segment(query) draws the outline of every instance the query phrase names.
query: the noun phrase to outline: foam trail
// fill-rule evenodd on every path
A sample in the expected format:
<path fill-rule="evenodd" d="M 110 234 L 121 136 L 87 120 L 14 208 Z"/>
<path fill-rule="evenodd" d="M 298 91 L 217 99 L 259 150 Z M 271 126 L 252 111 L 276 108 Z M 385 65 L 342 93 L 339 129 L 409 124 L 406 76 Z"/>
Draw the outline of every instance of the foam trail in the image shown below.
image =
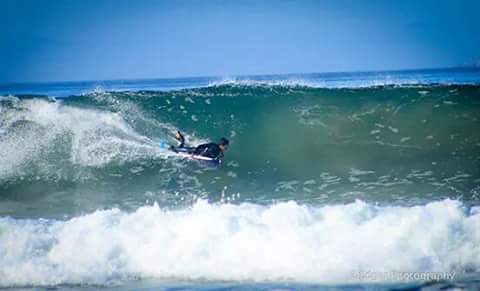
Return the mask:
<path fill-rule="evenodd" d="M 21 172 L 28 172 L 28 168 L 33 164 L 41 169 L 46 173 L 52 170 L 56 172 L 60 169 L 64 169 L 68 165 L 58 165 L 59 161 L 67 161 L 72 165 L 76 165 L 84 167 L 99 167 L 112 162 L 119 163 L 149 157 L 161 157 L 162 155 L 156 143 L 144 136 L 138 133 L 127 123 L 122 115 L 114 112 L 83 108 L 64 105 L 60 102 L 49 102 L 42 99 L 22 100 L 17 100 L 14 108 L 4 108 L 5 113 L 0 119 L 4 133 L 0 138 L 0 147 L 5 154 L 0 156 L 0 178 L 12 176 L 19 176 Z M 55 154 L 54 158 L 48 157 Z"/>
<path fill-rule="evenodd" d="M 353 282 L 352 273 L 360 270 L 382 272 L 395 271 L 451 271 L 480 270 L 480 212 L 469 211 L 458 201 L 445 200 L 414 207 L 379 207 L 359 201 L 345 205 L 310 207 L 287 202 L 266 206 L 251 204 L 210 204 L 201 200 L 188 209 L 165 211 L 155 205 L 142 207 L 129 214 L 116 209 L 99 211 L 65 221 L 47 220 L 22 220 L 0 217 L 0 287 L 12 286 L 70 284 L 108 284 L 131 278 L 160 277 L 218 280 L 289 280 L 305 282 Z"/>

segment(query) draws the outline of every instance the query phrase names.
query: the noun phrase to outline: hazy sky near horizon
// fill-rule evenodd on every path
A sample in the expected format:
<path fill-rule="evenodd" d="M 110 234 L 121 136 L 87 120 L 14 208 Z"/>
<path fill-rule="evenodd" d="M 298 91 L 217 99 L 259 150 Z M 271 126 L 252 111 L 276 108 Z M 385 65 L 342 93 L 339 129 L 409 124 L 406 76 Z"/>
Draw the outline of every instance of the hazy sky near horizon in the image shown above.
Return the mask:
<path fill-rule="evenodd" d="M 96 80 L 134 78 L 163 78 L 189 76 L 230 76 L 234 75 L 383 70 L 455 66 L 480 61 L 480 28 L 479 21 L 480 1 L 386 0 L 365 1 L 359 0 L 291 1 L 278 0 L 256 1 L 189 0 L 165 1 L 86 0 L 82 1 L 60 0 L 0 0 L 0 83 L 13 82 L 71 80 Z"/>

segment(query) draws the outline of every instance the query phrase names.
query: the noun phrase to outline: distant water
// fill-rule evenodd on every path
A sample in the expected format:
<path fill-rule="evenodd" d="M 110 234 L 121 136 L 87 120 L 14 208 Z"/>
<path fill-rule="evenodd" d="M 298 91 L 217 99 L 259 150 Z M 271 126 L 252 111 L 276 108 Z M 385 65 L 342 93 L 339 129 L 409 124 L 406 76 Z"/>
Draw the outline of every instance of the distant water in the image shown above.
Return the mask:
<path fill-rule="evenodd" d="M 334 288 L 340 289 L 439 288 L 479 288 L 480 262 L 480 69 L 450 69 L 441 70 L 236 77 L 22 84 L 0 85 L 0 218 L 0 287 L 80 289 L 110 288 L 151 290 L 183 288 L 209 290 L 278 290 Z M 182 129 L 191 145 L 226 136 L 232 143 L 220 168 L 209 168 L 174 156 L 158 146 L 161 141 L 174 144 L 173 133 Z M 398 281 L 381 275 L 398 272 L 455 272 L 455 279 L 433 283 L 416 279 Z M 381 277 L 373 282 L 357 274 L 376 274 Z"/>

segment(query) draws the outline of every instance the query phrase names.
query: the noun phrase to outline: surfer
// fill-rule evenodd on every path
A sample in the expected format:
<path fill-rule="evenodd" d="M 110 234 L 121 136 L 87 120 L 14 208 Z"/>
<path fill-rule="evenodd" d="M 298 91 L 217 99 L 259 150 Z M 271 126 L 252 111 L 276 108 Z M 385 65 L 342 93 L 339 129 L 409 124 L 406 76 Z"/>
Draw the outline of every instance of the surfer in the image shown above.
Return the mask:
<path fill-rule="evenodd" d="M 171 146 L 170 149 L 176 152 L 182 152 L 198 156 L 210 158 L 216 160 L 221 160 L 223 157 L 225 152 L 228 148 L 229 143 L 228 139 L 222 137 L 218 143 L 214 143 L 212 142 L 199 145 L 195 147 L 187 147 L 185 144 L 185 138 L 181 132 L 177 130 L 175 137 L 179 142 L 179 144 L 177 147 Z"/>

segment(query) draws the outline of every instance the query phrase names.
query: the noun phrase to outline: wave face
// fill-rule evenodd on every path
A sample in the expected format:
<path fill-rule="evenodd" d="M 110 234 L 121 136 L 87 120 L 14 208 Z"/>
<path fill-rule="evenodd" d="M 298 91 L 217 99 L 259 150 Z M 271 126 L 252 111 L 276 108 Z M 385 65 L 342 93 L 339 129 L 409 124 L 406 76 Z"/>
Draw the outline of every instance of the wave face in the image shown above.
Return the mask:
<path fill-rule="evenodd" d="M 359 83 L 354 86 L 316 86 L 310 80 L 264 79 L 201 80 L 207 85 L 175 83 L 184 89 L 162 90 L 106 91 L 101 89 L 57 99 L 38 95 L 7 95 L 0 98 L 0 287 L 91 284 L 108 285 L 133 279 L 170 278 L 177 280 L 289 281 L 310 283 L 355 282 L 351 272 L 427 271 L 478 274 L 480 258 L 479 206 L 480 190 L 480 85 L 463 82 L 427 82 Z M 216 169 L 177 157 L 158 145 L 162 142 L 174 144 L 173 134 L 177 128 L 185 133 L 188 143 L 195 145 L 225 136 L 231 143 L 223 164 Z M 130 90 L 143 84 L 128 83 Z M 410 73 L 409 80 L 418 78 Z"/>
<path fill-rule="evenodd" d="M 293 202 L 280 203 L 268 206 L 249 204 L 209 204 L 201 200 L 188 209 L 165 212 L 156 205 L 142 207 L 130 214 L 116 209 L 96 212 L 65 221 L 0 219 L 0 263 L 1 287 L 9 286 L 75 284 L 111 284 L 120 280 L 154 277 L 220 280 L 293 281 L 324 283 L 340 282 L 355 282 L 354 274 L 360 270 L 387 272 L 398 270 L 460 273 L 480 267 L 480 212 L 467 213 L 459 201 L 446 200 L 415 207 L 378 207 L 359 201 L 345 205 L 314 207 L 301 206 Z"/>
<path fill-rule="evenodd" d="M 264 203 L 291 200 L 315 203 L 352 202 L 355 198 L 367 201 L 410 204 L 424 203 L 434 199 L 452 198 L 469 202 L 478 200 L 480 178 L 478 164 L 480 157 L 480 86 L 377 87 L 360 89 L 323 89 L 303 87 L 244 85 L 221 85 L 205 88 L 166 92 L 153 91 L 92 93 L 84 96 L 73 96 L 56 102 L 40 97 L 26 98 L 6 97 L 0 102 L 2 131 L 0 142 L 3 154 L 0 158 L 0 188 L 4 200 L 14 203 L 20 193 L 23 200 L 36 199 L 35 208 L 41 216 L 75 214 L 115 205 L 133 210 L 148 200 L 158 201 L 162 206 L 187 205 L 199 198 L 215 201 L 230 200 Z M 177 128 L 182 130 L 191 144 L 227 136 L 232 143 L 221 168 L 214 170 L 173 157 L 158 145 L 161 140 L 174 144 L 172 134 Z M 22 215 L 22 211 L 5 204 L 0 213 Z M 52 211 L 42 213 L 47 205 Z"/>

